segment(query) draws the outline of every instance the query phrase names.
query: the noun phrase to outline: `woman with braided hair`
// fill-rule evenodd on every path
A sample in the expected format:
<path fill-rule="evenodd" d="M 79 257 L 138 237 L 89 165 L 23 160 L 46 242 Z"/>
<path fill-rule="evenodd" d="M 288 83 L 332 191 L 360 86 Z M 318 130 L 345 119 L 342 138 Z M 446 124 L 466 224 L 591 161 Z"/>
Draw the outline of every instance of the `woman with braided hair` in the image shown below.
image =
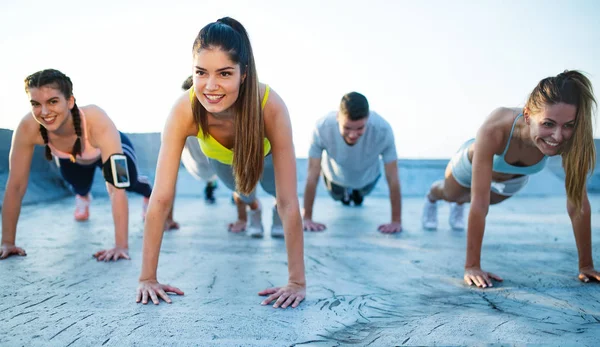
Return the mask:
<path fill-rule="evenodd" d="M 126 192 L 118 187 L 143 195 L 143 207 L 144 215 L 152 189 L 150 184 L 138 177 L 135 152 L 129 139 L 117 130 L 113 122 L 102 109 L 94 105 L 80 107 L 76 106 L 71 79 L 57 70 L 47 69 L 35 73 L 25 78 L 25 89 L 30 99 L 32 110 L 22 120 L 13 134 L 9 160 L 10 168 L 2 209 L 2 242 L 0 250 L 0 260 L 12 254 L 25 255 L 25 250 L 15 246 L 16 228 L 23 196 L 26 190 L 31 162 L 35 145 L 45 145 L 46 159 L 51 160 L 54 155 L 58 159 L 61 175 L 72 187 L 76 194 L 75 220 L 80 221 L 88 220 L 89 214 L 90 192 L 96 167 L 101 167 L 107 180 L 107 188 L 111 200 L 113 217 L 115 225 L 115 248 L 102 250 L 94 254 L 97 260 L 109 261 L 123 258 L 128 260 L 128 204 Z M 171 217 L 164 226 L 169 228 L 178 227 Z M 113 164 L 119 155 L 122 161 L 122 165 Z M 110 175 L 113 165 L 116 176 Z M 123 172 L 125 161 L 127 170 Z"/>
<path fill-rule="evenodd" d="M 188 136 L 195 136 L 215 172 L 224 185 L 235 191 L 236 198 L 250 207 L 247 232 L 255 237 L 262 237 L 261 207 L 255 191 L 258 182 L 270 194 L 275 197 L 277 203 L 273 210 L 271 237 L 285 237 L 288 262 L 288 281 L 285 286 L 266 289 L 257 293 L 268 297 L 261 304 L 274 303 L 274 307 L 297 307 L 304 298 L 306 286 L 303 253 L 303 233 L 296 187 L 296 161 L 293 144 L 291 123 L 285 103 L 278 94 L 267 85 L 259 83 L 253 53 L 248 35 L 244 27 L 234 19 L 225 17 L 203 27 L 194 41 L 192 55 L 193 86 L 177 99 L 165 124 L 156 172 L 157 186 L 151 198 L 144 230 L 142 269 L 137 292 L 137 302 L 159 304 L 159 299 L 170 302 L 167 292 L 183 294 L 178 288 L 159 283 L 157 279 L 157 267 L 163 233 L 162 227 L 174 198 L 175 187 L 181 154 Z"/>
<path fill-rule="evenodd" d="M 579 257 L 579 279 L 584 282 L 600 281 L 600 272 L 595 270 L 592 257 L 591 228 L 591 209 L 586 186 L 588 174 L 594 169 L 596 158 L 592 122 L 596 104 L 591 81 L 579 71 L 566 71 L 555 76 L 543 78 L 533 90 L 523 108 L 499 108 L 492 112 L 480 128 L 475 139 L 467 141 L 456 153 L 447 166 L 445 180 L 434 182 L 427 196 L 422 220 L 424 229 L 433 229 L 437 227 L 437 200 L 444 200 L 455 204 L 451 207 L 450 224 L 455 230 L 463 228 L 462 214 L 463 204 L 470 201 L 471 205 L 468 217 L 467 251 L 464 278 L 466 284 L 484 288 L 492 286 L 492 280 L 502 281 L 501 277 L 481 269 L 480 263 L 482 242 L 489 205 L 499 203 L 511 197 L 524 187 L 528 180 L 528 176 L 542 170 L 549 156 L 560 155 L 566 175 L 567 211 L 571 221 Z"/>

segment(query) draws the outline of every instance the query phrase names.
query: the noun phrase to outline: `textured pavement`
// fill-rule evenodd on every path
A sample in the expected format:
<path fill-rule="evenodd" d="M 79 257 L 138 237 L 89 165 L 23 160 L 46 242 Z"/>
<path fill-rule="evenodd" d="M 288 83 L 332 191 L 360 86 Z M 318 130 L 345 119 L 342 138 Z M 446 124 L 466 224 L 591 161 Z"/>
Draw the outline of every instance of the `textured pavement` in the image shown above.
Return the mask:
<path fill-rule="evenodd" d="M 159 280 L 185 290 L 185 296 L 172 296 L 173 304 L 143 305 L 135 303 L 135 291 L 141 266 L 142 225 L 140 197 L 130 196 L 130 261 L 98 263 L 91 256 L 96 251 L 113 245 L 114 237 L 109 201 L 103 197 L 93 200 L 90 222 L 76 223 L 72 218 L 73 198 L 23 207 L 16 242 L 29 254 L 0 261 L 0 346 L 303 346 L 482 345 L 495 344 L 574 345 L 596 346 L 600 330 L 600 284 L 581 284 L 577 279 L 577 252 L 563 197 L 517 197 L 491 208 L 484 242 L 482 264 L 485 270 L 500 274 L 506 281 L 486 290 L 466 287 L 461 280 L 465 253 L 465 233 L 448 229 L 448 206 L 440 203 L 440 229 L 426 232 L 420 228 L 422 198 L 404 198 L 404 232 L 393 236 L 378 234 L 376 227 L 390 218 L 389 203 L 385 198 L 366 198 L 364 207 L 344 207 L 324 197 L 316 198 L 315 219 L 329 225 L 324 233 L 305 233 L 305 258 L 308 284 L 306 300 L 296 309 L 277 309 L 261 305 L 257 292 L 269 286 L 286 284 L 287 264 L 283 240 L 269 238 L 271 198 L 262 197 L 266 235 L 262 240 L 227 232 L 225 226 L 235 211 L 228 199 L 221 197 L 216 205 L 205 205 L 200 197 L 182 197 L 176 201 L 175 217 L 182 225 L 181 230 L 164 234 L 158 273 Z M 592 195 L 594 241 L 599 239 L 600 196 Z M 594 242 L 594 256 L 598 263 L 600 243 Z"/>

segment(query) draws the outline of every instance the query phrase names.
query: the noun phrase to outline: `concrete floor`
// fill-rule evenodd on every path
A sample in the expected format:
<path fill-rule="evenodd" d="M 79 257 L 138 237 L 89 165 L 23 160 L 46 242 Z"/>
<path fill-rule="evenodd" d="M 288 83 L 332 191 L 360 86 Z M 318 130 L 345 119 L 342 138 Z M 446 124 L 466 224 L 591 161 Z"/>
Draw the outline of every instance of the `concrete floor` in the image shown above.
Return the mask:
<path fill-rule="evenodd" d="M 16 243 L 26 249 L 28 257 L 12 257 L 0 262 L 0 346 L 373 346 L 518 344 L 596 346 L 600 330 L 600 284 L 581 284 L 577 279 L 577 252 L 563 197 L 514 198 L 491 208 L 483 249 L 483 268 L 505 277 L 505 282 L 487 290 L 464 286 L 462 280 L 466 232 L 451 231 L 447 225 L 448 207 L 440 205 L 440 229 L 435 232 L 420 230 L 422 199 L 404 198 L 404 233 L 390 236 L 377 233 L 376 226 L 389 219 L 389 203 L 383 198 L 368 198 L 362 208 L 344 207 L 320 196 L 317 200 L 315 218 L 330 226 L 324 233 L 305 233 L 305 256 L 308 286 L 306 300 L 296 309 L 276 309 L 261 305 L 257 292 L 269 286 L 286 284 L 287 268 L 284 241 L 269 238 L 270 208 L 264 213 L 265 239 L 255 239 L 226 232 L 225 226 L 235 212 L 231 203 L 222 197 L 216 205 L 208 206 L 199 198 L 178 198 L 175 213 L 183 229 L 165 234 L 158 272 L 160 281 L 180 287 L 187 294 L 173 297 L 173 304 L 143 305 L 135 303 L 135 291 L 141 266 L 142 223 L 139 217 L 141 198 L 131 196 L 130 262 L 98 263 L 90 255 L 113 244 L 113 229 L 109 201 L 102 197 L 93 201 L 90 221 L 78 224 L 72 220 L 73 198 L 23 207 Z M 599 240 L 600 195 L 592 196 L 594 239 Z M 600 243 L 594 242 L 594 256 L 599 265 Z M 269 198 L 262 198 L 265 207 L 271 203 Z"/>

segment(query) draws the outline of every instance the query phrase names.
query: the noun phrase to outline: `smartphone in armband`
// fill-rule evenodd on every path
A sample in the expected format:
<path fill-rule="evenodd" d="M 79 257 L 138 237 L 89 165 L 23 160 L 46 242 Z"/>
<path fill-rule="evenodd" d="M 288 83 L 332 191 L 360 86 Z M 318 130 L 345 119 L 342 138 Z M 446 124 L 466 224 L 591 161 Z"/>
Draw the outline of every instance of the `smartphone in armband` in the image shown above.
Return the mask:
<path fill-rule="evenodd" d="M 118 188 L 126 188 L 130 186 L 130 181 L 128 168 L 127 161 L 127 156 L 120 154 L 115 154 L 110 157 L 113 182 L 113 185 Z"/>

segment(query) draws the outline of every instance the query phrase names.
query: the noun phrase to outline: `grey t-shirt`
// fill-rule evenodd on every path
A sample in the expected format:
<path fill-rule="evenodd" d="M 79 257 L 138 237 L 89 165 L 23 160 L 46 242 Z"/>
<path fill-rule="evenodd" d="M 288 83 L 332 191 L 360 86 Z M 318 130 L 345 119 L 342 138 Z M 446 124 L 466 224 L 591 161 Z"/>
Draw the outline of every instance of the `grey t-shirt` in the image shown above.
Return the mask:
<path fill-rule="evenodd" d="M 346 143 L 340 133 L 338 123 L 336 118 L 337 112 L 332 112 L 317 121 L 312 137 L 309 153 L 309 158 L 322 158 L 321 168 L 327 179 L 341 186 L 354 189 L 359 189 L 373 182 L 380 174 L 379 158 L 382 158 L 383 163 L 388 163 L 397 160 L 397 156 L 393 132 L 389 123 L 375 112 L 371 110 L 364 133 L 359 139 L 357 143 L 351 146 Z M 322 151 L 326 152 L 322 157 Z"/>

